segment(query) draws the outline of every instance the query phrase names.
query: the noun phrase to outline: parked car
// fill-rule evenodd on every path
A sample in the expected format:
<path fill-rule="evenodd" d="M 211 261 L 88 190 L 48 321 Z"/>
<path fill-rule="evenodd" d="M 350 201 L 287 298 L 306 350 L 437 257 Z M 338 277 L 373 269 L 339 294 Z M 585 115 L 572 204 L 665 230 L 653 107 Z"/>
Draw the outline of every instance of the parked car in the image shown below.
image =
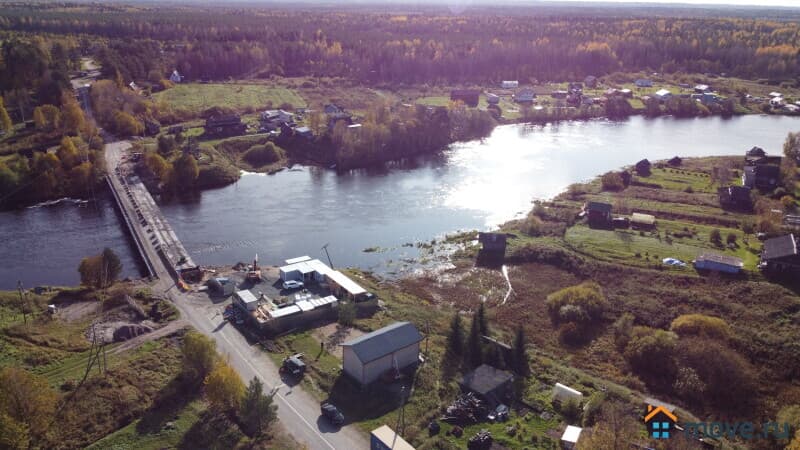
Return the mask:
<path fill-rule="evenodd" d="M 298 281 L 294 280 L 287 280 L 289 281 L 285 281 L 282 285 L 283 288 L 288 290 L 293 289 L 299 289 L 304 287 L 304 286 L 303 282 Z"/>
<path fill-rule="evenodd" d="M 306 369 L 306 365 L 302 360 L 302 354 L 298 354 L 291 356 L 284 359 L 280 368 L 280 372 L 286 374 L 291 375 L 295 377 L 301 377 L 304 373 Z"/>
<path fill-rule="evenodd" d="M 321 406 L 321 411 L 322 415 L 326 417 L 333 425 L 342 425 L 344 422 L 344 417 L 342 413 L 332 404 L 327 402 L 323 402 Z"/>

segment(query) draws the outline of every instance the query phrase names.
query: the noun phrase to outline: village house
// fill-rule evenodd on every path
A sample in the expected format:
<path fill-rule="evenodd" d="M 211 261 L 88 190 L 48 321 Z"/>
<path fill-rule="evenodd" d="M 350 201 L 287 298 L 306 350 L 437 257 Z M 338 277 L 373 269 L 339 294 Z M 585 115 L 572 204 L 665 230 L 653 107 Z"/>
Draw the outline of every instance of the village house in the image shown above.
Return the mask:
<path fill-rule="evenodd" d="M 742 178 L 742 184 L 751 189 L 755 188 L 765 192 L 770 192 L 777 188 L 780 182 L 780 166 L 771 164 L 761 164 L 752 166 L 745 166 Z"/>
<path fill-rule="evenodd" d="M 261 113 L 260 118 L 261 127 L 270 131 L 279 129 L 284 124 L 292 124 L 294 121 L 294 116 L 292 113 L 279 109 L 277 110 L 267 110 Z"/>
<path fill-rule="evenodd" d="M 556 382 L 552 391 L 552 402 L 559 404 L 563 404 L 570 401 L 580 405 L 584 398 L 583 394 L 579 391 L 563 384 Z"/>
<path fill-rule="evenodd" d="M 800 256 L 796 240 L 793 234 L 786 235 L 769 239 L 764 241 L 759 268 L 774 272 L 792 272 L 796 273 L 800 272 Z"/>
<path fill-rule="evenodd" d="M 497 233 L 479 232 L 478 236 L 478 240 L 482 247 L 482 251 L 487 252 L 504 254 L 506 249 L 507 241 L 507 235 L 503 233 Z"/>
<path fill-rule="evenodd" d="M 753 202 L 750 188 L 743 186 L 732 186 L 718 188 L 718 193 L 720 204 L 723 208 L 747 211 L 751 210 L 753 206 Z"/>
<path fill-rule="evenodd" d="M 516 80 L 507 80 L 501 82 L 501 87 L 504 89 L 513 89 L 518 87 L 520 83 Z"/>
<path fill-rule="evenodd" d="M 535 100 L 536 95 L 532 89 L 528 88 L 521 90 L 514 94 L 514 101 L 518 103 L 531 103 Z"/>
<path fill-rule="evenodd" d="M 494 105 L 499 104 L 500 100 L 500 97 L 496 94 L 491 93 L 487 93 L 486 96 L 487 103 L 490 105 Z"/>
<path fill-rule="evenodd" d="M 646 79 L 636 79 L 635 82 L 636 87 L 643 88 L 650 87 L 654 86 L 652 80 Z"/>
<path fill-rule="evenodd" d="M 658 99 L 659 101 L 663 102 L 667 100 L 673 96 L 673 95 L 669 90 L 665 89 L 659 89 L 654 95 L 654 97 Z"/>
<path fill-rule="evenodd" d="M 566 90 L 556 90 L 552 91 L 551 96 L 552 98 L 561 99 L 566 99 L 569 94 L 570 93 Z"/>
<path fill-rule="evenodd" d="M 623 88 L 625 89 L 621 89 L 618 91 L 620 95 L 624 98 L 633 98 L 633 93 L 631 89 Z"/>
<path fill-rule="evenodd" d="M 490 407 L 495 407 L 500 404 L 508 404 L 513 392 L 512 384 L 514 377 L 511 373 L 486 364 L 483 364 L 465 375 L 459 383 L 463 392 L 471 392 L 481 399 L 488 403 Z"/>
<path fill-rule="evenodd" d="M 599 202 L 589 202 L 583 207 L 588 219 L 589 226 L 593 228 L 607 228 L 611 226 L 612 220 L 612 205 L 607 203 Z"/>
<path fill-rule="evenodd" d="M 240 135 L 245 133 L 246 129 L 246 125 L 241 120 L 240 116 L 234 114 L 232 115 L 212 116 L 207 119 L 204 127 L 206 135 L 213 137 L 224 137 Z"/>
<path fill-rule="evenodd" d="M 173 83 L 179 83 L 181 82 L 183 78 L 176 69 L 172 73 L 169 78 L 169 80 Z"/>
<path fill-rule="evenodd" d="M 306 126 L 303 126 L 295 128 L 294 132 L 295 136 L 310 140 L 314 138 L 312 130 L 308 127 Z"/>
<path fill-rule="evenodd" d="M 397 433 L 387 425 L 384 425 L 370 432 L 370 450 L 416 450 L 413 446 L 406 441 Z"/>
<path fill-rule="evenodd" d="M 699 84 L 694 87 L 695 94 L 696 93 L 701 94 L 709 92 L 711 92 L 711 87 L 705 84 Z"/>
<path fill-rule="evenodd" d="M 343 351 L 343 372 L 362 385 L 367 385 L 377 380 L 386 373 L 392 371 L 399 371 L 419 363 L 420 343 L 423 337 L 414 325 L 409 322 L 397 322 L 390 325 L 341 344 Z"/>
<path fill-rule="evenodd" d="M 592 75 L 588 75 L 584 80 L 584 85 L 588 88 L 596 88 L 598 84 L 598 78 Z"/>
<path fill-rule="evenodd" d="M 738 274 L 743 268 L 743 262 L 740 258 L 712 253 L 702 253 L 694 260 L 694 266 L 697 270 L 710 271 L 734 274 Z"/>
<path fill-rule="evenodd" d="M 463 103 L 467 106 L 473 107 L 477 107 L 479 102 L 480 92 L 479 90 L 471 89 L 456 89 L 451 91 L 450 98 L 453 101 L 459 101 Z"/>

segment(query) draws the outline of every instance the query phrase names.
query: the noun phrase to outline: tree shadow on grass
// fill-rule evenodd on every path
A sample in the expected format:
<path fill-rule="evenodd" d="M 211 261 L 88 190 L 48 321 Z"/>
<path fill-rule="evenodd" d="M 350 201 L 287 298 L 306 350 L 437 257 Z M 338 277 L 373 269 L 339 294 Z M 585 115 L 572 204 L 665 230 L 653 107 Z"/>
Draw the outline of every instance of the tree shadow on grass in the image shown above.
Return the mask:
<path fill-rule="evenodd" d="M 189 430 L 183 435 L 182 439 L 177 448 L 182 450 L 209 449 L 227 449 L 234 448 L 239 441 L 244 437 L 236 424 L 228 418 L 225 414 L 211 410 L 207 410 L 200 414 L 199 418 Z"/>
<path fill-rule="evenodd" d="M 193 388 L 192 383 L 180 374 L 172 379 L 157 395 L 150 408 L 148 408 L 136 426 L 137 432 L 141 434 L 156 433 L 162 430 L 166 423 L 172 421 L 179 414 L 194 397 L 193 392 L 198 392 L 198 390 Z"/>

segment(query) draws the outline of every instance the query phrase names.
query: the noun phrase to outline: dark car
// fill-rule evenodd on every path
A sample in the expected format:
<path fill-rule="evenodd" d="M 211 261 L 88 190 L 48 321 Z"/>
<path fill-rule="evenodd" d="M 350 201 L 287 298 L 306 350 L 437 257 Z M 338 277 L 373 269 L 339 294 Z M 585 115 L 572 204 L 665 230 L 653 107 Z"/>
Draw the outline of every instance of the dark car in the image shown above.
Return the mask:
<path fill-rule="evenodd" d="M 305 363 L 300 359 L 300 355 L 295 355 L 285 358 L 281 366 L 280 372 L 291 375 L 297 377 L 301 377 L 304 373 L 306 369 Z"/>
<path fill-rule="evenodd" d="M 327 402 L 323 402 L 321 406 L 321 414 L 327 418 L 333 425 L 342 425 L 344 422 L 344 417 L 342 413 L 332 404 Z"/>

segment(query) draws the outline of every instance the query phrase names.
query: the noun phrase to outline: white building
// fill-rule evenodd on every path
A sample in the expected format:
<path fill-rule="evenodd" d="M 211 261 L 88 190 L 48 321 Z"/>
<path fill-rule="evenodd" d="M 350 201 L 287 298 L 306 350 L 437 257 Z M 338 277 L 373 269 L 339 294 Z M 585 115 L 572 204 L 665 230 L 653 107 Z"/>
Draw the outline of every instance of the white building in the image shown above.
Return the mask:
<path fill-rule="evenodd" d="M 279 268 L 280 278 L 283 281 L 293 280 L 305 282 L 309 282 L 314 281 L 319 283 L 324 282 L 328 283 L 330 290 L 338 297 L 357 301 L 367 296 L 367 292 L 364 288 L 341 272 L 334 270 L 318 259 L 312 259 L 307 256 L 295 258 L 286 260 L 286 265 Z"/>
<path fill-rule="evenodd" d="M 241 308 L 246 311 L 254 311 L 258 309 L 258 299 L 250 291 L 246 290 L 240 290 L 242 291 L 237 291 L 234 295 L 233 303 Z"/>
<path fill-rule="evenodd" d="M 343 349 L 343 368 L 344 372 L 361 384 L 366 385 L 378 379 L 385 373 L 393 369 L 401 370 L 419 362 L 419 345 L 423 337 L 411 322 L 398 322 L 341 344 Z"/>
<path fill-rule="evenodd" d="M 662 89 L 657 91 L 654 95 L 658 100 L 663 101 L 664 101 L 672 97 L 672 93 L 668 90 L 666 89 Z"/>
<path fill-rule="evenodd" d="M 566 450 L 570 450 L 575 448 L 582 432 L 582 428 L 574 426 L 568 425 L 563 433 L 561 438 L 562 448 Z"/>
<path fill-rule="evenodd" d="M 505 89 L 511 89 L 516 88 L 519 86 L 519 82 L 516 80 L 507 80 L 501 82 L 501 87 Z"/>
<path fill-rule="evenodd" d="M 382 426 L 372 431 L 370 438 L 370 450 L 414 450 L 414 448 L 398 434 L 387 425 L 382 425 Z"/>
<path fill-rule="evenodd" d="M 553 400 L 562 403 L 571 400 L 580 403 L 583 399 L 583 394 L 576 390 L 560 383 L 556 383 L 553 389 Z"/>
<path fill-rule="evenodd" d="M 174 70 L 170 76 L 169 80 L 174 83 L 179 83 L 181 82 L 183 77 L 181 76 L 177 70 Z"/>

